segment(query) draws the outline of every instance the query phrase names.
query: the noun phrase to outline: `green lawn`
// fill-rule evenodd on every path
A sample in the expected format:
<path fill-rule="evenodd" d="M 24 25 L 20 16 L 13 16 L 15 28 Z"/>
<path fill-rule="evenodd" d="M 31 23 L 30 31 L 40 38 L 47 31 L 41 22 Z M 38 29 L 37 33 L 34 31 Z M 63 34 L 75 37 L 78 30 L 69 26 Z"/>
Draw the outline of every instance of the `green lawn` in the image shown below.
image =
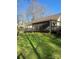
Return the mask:
<path fill-rule="evenodd" d="M 17 38 L 17 59 L 61 59 L 61 38 L 56 37 L 53 35 L 48 34 L 50 33 L 19 33 L 18 37 Z"/>

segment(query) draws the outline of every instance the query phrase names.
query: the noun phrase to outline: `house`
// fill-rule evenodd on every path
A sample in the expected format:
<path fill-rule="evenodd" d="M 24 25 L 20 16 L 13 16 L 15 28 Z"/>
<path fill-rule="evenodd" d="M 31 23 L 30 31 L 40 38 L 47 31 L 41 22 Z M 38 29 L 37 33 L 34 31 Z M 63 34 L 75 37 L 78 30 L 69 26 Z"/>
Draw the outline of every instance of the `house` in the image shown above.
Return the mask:
<path fill-rule="evenodd" d="M 32 31 L 38 31 L 43 32 L 41 31 L 45 32 L 43 31 L 47 32 L 51 31 L 49 32 L 56 31 L 60 31 L 61 29 L 61 18 L 60 14 L 56 14 L 58 15 L 53 15 L 45 17 L 39 18 L 40 19 L 35 19 L 30 23 L 32 24 L 28 25 L 28 29 L 32 29 Z"/>

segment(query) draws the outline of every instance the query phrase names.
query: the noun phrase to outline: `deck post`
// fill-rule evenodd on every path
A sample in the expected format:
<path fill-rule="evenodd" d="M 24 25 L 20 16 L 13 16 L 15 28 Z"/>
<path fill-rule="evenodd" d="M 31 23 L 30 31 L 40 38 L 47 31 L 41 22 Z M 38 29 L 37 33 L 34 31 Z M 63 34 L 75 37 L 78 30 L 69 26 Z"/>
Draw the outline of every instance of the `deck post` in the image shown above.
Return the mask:
<path fill-rule="evenodd" d="M 49 24 L 49 32 L 52 33 L 52 21 L 50 19 Z"/>

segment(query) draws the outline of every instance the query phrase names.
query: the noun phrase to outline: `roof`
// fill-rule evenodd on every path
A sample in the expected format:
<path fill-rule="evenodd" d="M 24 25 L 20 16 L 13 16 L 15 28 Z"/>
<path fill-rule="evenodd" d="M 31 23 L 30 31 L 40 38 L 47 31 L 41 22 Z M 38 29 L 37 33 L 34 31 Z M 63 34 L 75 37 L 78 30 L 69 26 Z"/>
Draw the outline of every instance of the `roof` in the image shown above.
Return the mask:
<path fill-rule="evenodd" d="M 51 16 L 44 17 L 37 19 L 33 20 L 32 23 L 37 23 L 44 22 L 52 20 L 57 20 L 58 19 L 60 15 L 53 15 Z"/>

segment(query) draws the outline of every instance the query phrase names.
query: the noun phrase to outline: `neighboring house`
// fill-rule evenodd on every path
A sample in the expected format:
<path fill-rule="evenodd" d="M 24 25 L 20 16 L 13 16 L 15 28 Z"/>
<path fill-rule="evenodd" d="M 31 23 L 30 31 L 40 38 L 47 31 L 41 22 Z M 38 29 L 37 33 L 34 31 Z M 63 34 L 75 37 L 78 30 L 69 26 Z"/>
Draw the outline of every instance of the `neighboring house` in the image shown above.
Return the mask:
<path fill-rule="evenodd" d="M 32 31 L 32 23 L 28 23 L 26 26 L 25 31 Z"/>

